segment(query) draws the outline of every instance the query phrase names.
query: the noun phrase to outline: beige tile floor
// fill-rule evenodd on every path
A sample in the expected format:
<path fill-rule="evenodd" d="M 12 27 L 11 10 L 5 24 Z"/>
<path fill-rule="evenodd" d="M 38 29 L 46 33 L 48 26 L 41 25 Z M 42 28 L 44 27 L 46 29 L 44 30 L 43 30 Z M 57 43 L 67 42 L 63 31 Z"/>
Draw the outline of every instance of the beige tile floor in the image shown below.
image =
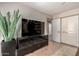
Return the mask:
<path fill-rule="evenodd" d="M 61 48 L 53 55 L 56 56 L 75 56 L 77 52 L 78 47 L 77 49 L 77 47 L 73 47 L 68 45 L 61 45 Z"/>
<path fill-rule="evenodd" d="M 60 44 L 52 41 L 52 43 L 50 40 L 48 46 L 46 46 L 37 50 L 32 53 L 31 53 L 24 56 L 72 56 L 76 55 L 77 50 L 78 48 L 67 45 L 63 44 Z"/>

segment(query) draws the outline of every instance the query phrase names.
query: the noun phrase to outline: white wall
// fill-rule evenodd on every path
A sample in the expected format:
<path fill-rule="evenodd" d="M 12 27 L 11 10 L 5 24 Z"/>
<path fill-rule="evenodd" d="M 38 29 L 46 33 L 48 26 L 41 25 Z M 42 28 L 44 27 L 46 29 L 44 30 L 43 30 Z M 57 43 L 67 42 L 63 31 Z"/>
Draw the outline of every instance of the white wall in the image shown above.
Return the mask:
<path fill-rule="evenodd" d="M 22 16 L 20 17 L 23 18 L 34 20 L 45 22 L 45 30 L 44 34 L 48 34 L 47 33 L 46 27 L 47 21 L 46 17 L 47 19 L 49 16 L 42 13 L 27 6 L 23 5 L 19 3 L 1 3 L 0 6 L 0 10 L 4 16 L 7 12 L 8 11 L 9 11 L 13 13 L 13 11 L 19 9 Z M 21 20 L 20 18 L 20 21 L 17 23 L 20 24 L 20 25 L 17 25 L 17 29 L 18 27 L 20 30 L 18 30 L 19 34 L 18 32 L 20 38 L 21 34 Z M 0 36 L 2 37 L 1 34 Z M 15 36 L 17 36 L 16 34 Z"/>

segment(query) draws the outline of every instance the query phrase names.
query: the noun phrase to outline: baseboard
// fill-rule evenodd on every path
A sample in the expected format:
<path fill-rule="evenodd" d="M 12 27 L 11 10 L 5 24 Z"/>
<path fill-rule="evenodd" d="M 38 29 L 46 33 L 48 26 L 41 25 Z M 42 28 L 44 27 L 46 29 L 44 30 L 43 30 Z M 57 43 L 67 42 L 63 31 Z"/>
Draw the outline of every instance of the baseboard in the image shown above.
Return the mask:
<path fill-rule="evenodd" d="M 68 44 L 61 42 L 61 44 L 67 45 L 78 48 L 79 47 Z"/>

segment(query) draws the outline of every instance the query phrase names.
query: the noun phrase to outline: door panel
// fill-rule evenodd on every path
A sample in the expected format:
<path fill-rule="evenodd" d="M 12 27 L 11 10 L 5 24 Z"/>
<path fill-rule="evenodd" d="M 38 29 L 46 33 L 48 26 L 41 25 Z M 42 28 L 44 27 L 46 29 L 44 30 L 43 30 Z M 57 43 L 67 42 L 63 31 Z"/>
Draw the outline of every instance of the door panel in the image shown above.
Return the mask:
<path fill-rule="evenodd" d="M 72 45 L 77 46 L 78 46 L 78 16 L 74 16 L 70 17 L 64 18 L 62 20 L 62 24 L 61 27 L 62 25 L 61 31 L 62 29 L 61 34 L 61 42 Z"/>
<path fill-rule="evenodd" d="M 60 42 L 60 19 L 55 19 L 52 21 L 53 25 L 53 40 L 57 42 Z"/>

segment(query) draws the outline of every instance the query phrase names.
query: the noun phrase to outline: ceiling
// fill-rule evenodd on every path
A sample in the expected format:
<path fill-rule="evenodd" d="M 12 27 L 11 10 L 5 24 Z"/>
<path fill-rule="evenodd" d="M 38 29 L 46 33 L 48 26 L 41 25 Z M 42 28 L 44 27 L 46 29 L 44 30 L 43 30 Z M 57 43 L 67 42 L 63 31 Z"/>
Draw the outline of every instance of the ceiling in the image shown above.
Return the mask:
<path fill-rule="evenodd" d="M 79 2 L 22 2 L 22 4 L 26 5 L 41 12 L 51 16 L 64 12 L 70 10 L 77 8 L 79 8 Z"/>

